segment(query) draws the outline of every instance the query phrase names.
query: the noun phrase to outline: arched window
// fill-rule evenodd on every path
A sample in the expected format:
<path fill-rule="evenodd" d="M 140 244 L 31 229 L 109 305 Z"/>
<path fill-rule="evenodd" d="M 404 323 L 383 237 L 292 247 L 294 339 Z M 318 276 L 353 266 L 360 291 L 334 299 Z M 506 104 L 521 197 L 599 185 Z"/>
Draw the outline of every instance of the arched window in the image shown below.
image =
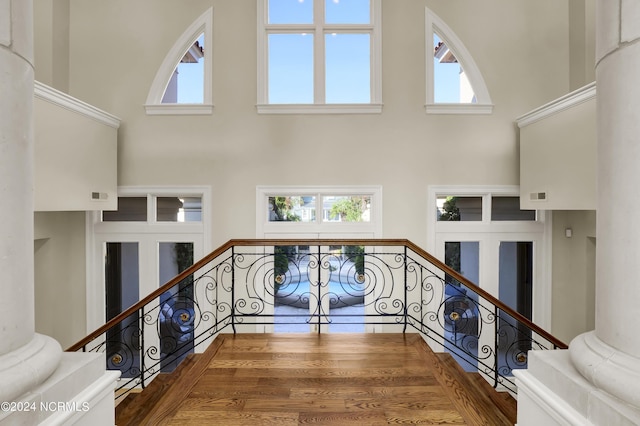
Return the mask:
<path fill-rule="evenodd" d="M 443 114 L 452 113 L 467 113 L 488 114 L 492 112 L 493 105 L 483 78 L 471 55 L 462 42 L 455 34 L 440 18 L 427 8 L 426 13 L 426 63 L 427 89 L 426 112 Z"/>
<path fill-rule="evenodd" d="M 182 34 L 169 51 L 157 72 L 150 89 L 145 106 L 147 114 L 157 115 L 180 114 L 211 114 L 213 108 L 212 101 L 212 60 L 211 56 L 213 12 L 211 7 L 204 13 Z"/>

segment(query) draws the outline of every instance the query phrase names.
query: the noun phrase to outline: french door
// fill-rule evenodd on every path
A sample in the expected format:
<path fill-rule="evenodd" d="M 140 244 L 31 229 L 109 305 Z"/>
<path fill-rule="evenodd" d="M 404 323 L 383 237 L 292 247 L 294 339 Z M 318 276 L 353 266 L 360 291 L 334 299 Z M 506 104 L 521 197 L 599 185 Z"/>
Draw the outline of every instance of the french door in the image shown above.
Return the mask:
<path fill-rule="evenodd" d="M 436 255 L 448 265 L 522 315 L 535 322 L 537 308 L 541 302 L 535 290 L 537 281 L 543 275 L 540 264 L 542 245 L 542 235 L 537 233 L 456 233 L 439 233 L 436 238 Z M 446 304 L 444 312 L 445 334 L 445 348 L 456 357 L 466 360 L 460 363 L 470 371 L 478 369 L 481 362 L 490 365 L 497 363 L 499 368 L 508 361 L 512 352 L 525 352 L 530 349 L 530 332 L 506 314 L 495 310 L 473 292 L 451 278 L 446 277 Z M 449 321 L 454 310 L 456 321 Z M 456 350 L 453 346 L 463 348 Z M 489 357 L 482 355 L 490 353 Z"/>
<path fill-rule="evenodd" d="M 104 291 L 105 322 L 109 320 L 167 282 L 203 256 L 202 239 L 180 234 L 162 234 L 110 233 L 96 235 L 94 240 L 97 265 L 93 268 L 97 275 L 96 282 L 102 283 Z M 158 372 L 172 371 L 182 358 L 193 351 L 192 341 L 197 308 L 194 304 L 193 289 L 186 281 L 160 295 L 157 302 L 149 305 L 146 312 L 137 312 L 105 336 L 107 368 L 121 370 L 123 378 L 137 377 L 142 370 L 150 368 Z"/>

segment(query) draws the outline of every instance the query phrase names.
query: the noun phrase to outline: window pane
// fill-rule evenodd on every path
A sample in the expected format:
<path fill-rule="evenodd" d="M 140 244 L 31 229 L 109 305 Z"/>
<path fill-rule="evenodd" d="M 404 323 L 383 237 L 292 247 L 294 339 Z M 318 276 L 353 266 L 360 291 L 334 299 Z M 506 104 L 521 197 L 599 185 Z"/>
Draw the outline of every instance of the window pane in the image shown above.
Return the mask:
<path fill-rule="evenodd" d="M 137 242 L 106 242 L 105 247 L 105 299 L 106 321 L 110 320 L 134 304 L 139 300 L 139 248 Z M 140 341 L 140 328 L 138 314 L 134 312 L 123 321 L 107 331 L 106 336 L 106 359 L 107 369 L 120 370 L 123 378 L 130 378 L 138 376 L 141 370 Z"/>
<path fill-rule="evenodd" d="M 316 197 L 312 196 L 276 196 L 268 198 L 269 206 L 269 222 L 287 221 L 306 222 L 314 222 L 316 219 Z"/>
<path fill-rule="evenodd" d="M 437 221 L 482 221 L 482 197 L 466 197 L 444 196 L 437 197 Z"/>
<path fill-rule="evenodd" d="M 195 42 L 186 53 L 174 71 L 163 96 L 162 103 L 203 103 L 204 95 L 204 32 Z"/>
<path fill-rule="evenodd" d="M 295 103 L 306 104 L 312 104 L 314 100 L 313 77 L 313 36 L 309 34 L 270 34 L 268 38 L 269 50 L 269 58 L 268 81 L 269 103 L 274 104 L 291 104 Z"/>
<path fill-rule="evenodd" d="M 325 0 L 325 22 L 331 24 L 342 24 L 346 23 L 351 24 L 370 24 L 370 0 Z"/>
<path fill-rule="evenodd" d="M 492 197 L 491 221 L 536 221 L 536 210 L 520 210 L 520 201 L 519 197 Z"/>
<path fill-rule="evenodd" d="M 305 24 L 313 22 L 313 0 L 268 0 L 268 24 Z"/>
<path fill-rule="evenodd" d="M 161 372 L 172 372 L 187 354 L 193 352 L 193 335 L 195 320 L 193 285 L 193 276 L 189 276 L 160 296 L 160 306 L 158 314 L 158 323 L 160 342 Z M 194 262 L 194 244 L 190 242 L 159 242 L 158 247 L 158 286 L 160 287 L 191 266 Z"/>
<path fill-rule="evenodd" d="M 434 103 L 476 103 L 474 92 L 465 73 L 454 54 L 444 42 L 434 32 L 433 36 L 434 50 Z"/>
<path fill-rule="evenodd" d="M 371 89 L 370 80 L 371 76 L 370 59 L 370 34 L 345 34 L 331 33 L 325 35 L 326 65 L 326 103 L 370 103 L 370 95 Z"/>
<path fill-rule="evenodd" d="M 147 221 L 147 197 L 118 197 L 118 211 L 103 211 L 103 222 L 116 221 Z"/>
<path fill-rule="evenodd" d="M 180 222 L 201 222 L 202 204 L 201 198 L 197 197 L 157 197 L 157 208 L 156 215 L 157 221 Z"/>
<path fill-rule="evenodd" d="M 371 210 L 371 196 L 365 195 L 354 195 L 350 196 L 323 196 L 323 222 L 370 222 Z"/>

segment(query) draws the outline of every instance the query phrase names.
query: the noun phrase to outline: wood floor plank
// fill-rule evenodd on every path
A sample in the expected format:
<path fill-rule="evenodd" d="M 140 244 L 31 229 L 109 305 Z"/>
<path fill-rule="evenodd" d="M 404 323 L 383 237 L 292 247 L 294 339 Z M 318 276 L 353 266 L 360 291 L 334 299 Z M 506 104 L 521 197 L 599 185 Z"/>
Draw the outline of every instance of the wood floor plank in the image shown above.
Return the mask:
<path fill-rule="evenodd" d="M 192 374 L 187 380 L 183 374 L 157 403 L 146 418 L 136 424 L 160 425 L 219 425 L 223 426 L 246 425 L 348 425 L 371 426 L 392 424 L 491 425 L 509 424 L 497 408 L 482 405 L 491 403 L 491 399 L 468 395 L 469 391 L 483 389 L 483 385 L 465 377 L 459 370 L 449 371 L 448 361 L 441 362 L 436 354 L 426 352 L 423 341 L 418 335 L 386 334 L 309 334 L 246 334 L 218 336 L 217 352 L 189 369 Z"/>

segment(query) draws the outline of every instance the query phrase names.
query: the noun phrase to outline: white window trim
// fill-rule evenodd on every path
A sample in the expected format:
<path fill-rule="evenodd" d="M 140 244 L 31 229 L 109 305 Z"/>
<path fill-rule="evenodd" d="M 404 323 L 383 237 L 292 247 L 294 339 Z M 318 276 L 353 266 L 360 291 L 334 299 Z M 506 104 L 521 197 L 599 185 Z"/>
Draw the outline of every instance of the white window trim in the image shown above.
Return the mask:
<path fill-rule="evenodd" d="M 536 293 L 534 297 L 534 318 L 537 325 L 547 330 L 551 330 L 552 298 L 552 215 L 548 214 L 542 210 L 537 210 L 537 221 L 500 221 L 495 227 L 491 224 L 489 208 L 492 196 L 520 196 L 520 189 L 518 185 L 476 186 L 439 186 L 428 186 L 427 203 L 427 243 L 426 248 L 429 253 L 436 253 L 437 234 L 451 232 L 472 234 L 477 233 L 490 234 L 496 227 L 500 228 L 495 232 L 506 233 L 541 232 L 543 259 L 536 259 L 542 262 L 540 276 L 536 281 Z M 437 222 L 437 196 L 483 196 L 483 206 L 482 221 L 456 222 Z"/>
<path fill-rule="evenodd" d="M 202 247 L 204 256 L 212 251 L 211 242 L 211 186 L 198 186 L 174 187 L 170 186 L 152 187 L 123 186 L 118 188 L 118 196 L 181 196 L 188 196 L 201 197 L 202 207 L 202 222 L 188 222 L 182 223 L 149 221 L 145 222 L 124 222 L 114 223 L 101 221 L 101 211 L 86 212 L 86 242 L 85 249 L 86 269 L 85 273 L 86 281 L 86 318 L 87 334 L 91 332 L 104 323 L 104 283 L 97 283 L 95 277 L 99 275 L 96 270 L 95 259 L 95 253 L 96 235 L 100 233 L 139 234 L 146 232 L 157 234 L 197 234 L 202 236 Z M 155 206 L 152 201 L 148 200 L 147 210 L 155 213 Z"/>
<path fill-rule="evenodd" d="M 382 100 L 382 49 L 381 0 L 371 0 L 371 24 L 365 25 L 321 25 L 311 24 L 307 25 L 289 24 L 268 25 L 268 0 L 257 0 L 257 111 L 261 114 L 354 114 L 381 113 L 383 105 Z M 369 103 L 363 104 L 330 104 L 324 103 L 325 90 L 324 59 L 324 51 L 314 47 L 314 104 L 268 104 L 268 35 L 270 31 L 298 31 L 305 30 L 315 34 L 314 40 L 318 40 L 318 35 L 324 34 L 324 29 L 330 27 L 342 31 L 354 31 L 359 32 L 366 31 L 370 34 L 372 47 L 370 63 L 371 71 L 371 98 Z M 318 0 L 313 5 L 319 10 L 323 10 L 324 1 Z"/>
<path fill-rule="evenodd" d="M 265 234 L 279 233 L 314 234 L 372 234 L 374 238 L 382 238 L 382 186 L 256 186 L 256 238 L 263 238 Z M 301 195 L 317 196 L 316 202 L 320 204 L 322 195 L 370 195 L 372 199 L 371 206 L 371 222 L 352 222 L 344 223 L 322 222 L 322 214 L 316 214 L 316 222 L 268 222 L 269 211 L 268 196 Z"/>
<path fill-rule="evenodd" d="M 426 113 L 431 114 L 491 114 L 493 110 L 493 104 L 484 80 L 480 71 L 471 55 L 462 42 L 445 22 L 429 9 L 425 7 L 426 73 Z M 476 103 L 434 103 L 434 75 L 433 52 L 433 36 L 435 32 L 454 54 L 464 70 L 474 91 L 476 98 Z"/>
<path fill-rule="evenodd" d="M 146 114 L 151 115 L 207 115 L 213 112 L 212 87 L 212 61 L 213 44 L 212 40 L 213 8 L 209 8 L 188 27 L 176 41 L 165 57 L 156 74 L 149 91 L 145 106 Z M 203 33 L 205 50 L 204 59 L 204 87 L 203 102 L 195 104 L 181 103 L 162 103 L 162 99 L 172 74 L 187 51 Z"/>

